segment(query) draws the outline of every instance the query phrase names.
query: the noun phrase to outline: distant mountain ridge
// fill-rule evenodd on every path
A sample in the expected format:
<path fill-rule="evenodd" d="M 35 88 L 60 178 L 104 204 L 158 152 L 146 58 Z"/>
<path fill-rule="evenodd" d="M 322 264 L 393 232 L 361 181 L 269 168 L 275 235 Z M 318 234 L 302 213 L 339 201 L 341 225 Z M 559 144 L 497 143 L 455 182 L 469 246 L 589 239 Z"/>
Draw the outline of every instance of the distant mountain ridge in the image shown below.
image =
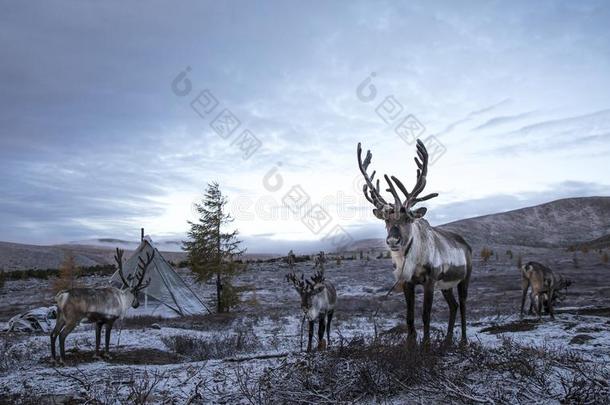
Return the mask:
<path fill-rule="evenodd" d="M 539 205 L 461 220 L 439 226 L 438 227 L 461 234 L 472 247 L 507 245 L 517 246 L 565 248 L 585 242 L 606 246 L 610 232 L 610 197 L 583 197 L 562 199 Z M 127 241 L 110 238 L 77 241 L 70 244 L 47 246 L 41 246 L 4 242 L 0 242 L 0 269 L 58 268 L 68 252 L 74 255 L 79 266 L 88 266 L 113 263 L 114 248 L 118 246 L 128 251 L 136 248 L 139 242 Z M 183 252 L 176 252 L 179 241 L 160 241 L 155 244 L 167 259 L 176 262 L 184 260 L 187 255 Z M 385 241 L 380 238 L 356 240 L 346 250 L 350 251 L 369 250 L 385 250 Z M 271 255 L 247 255 L 254 258 L 268 257 Z"/>
<path fill-rule="evenodd" d="M 551 202 L 501 213 L 487 215 L 456 221 L 440 226 L 441 228 L 459 233 L 470 243 L 474 245 L 514 245 L 536 247 L 566 247 L 572 244 L 595 239 L 610 233 L 610 197 L 582 197 L 556 200 Z"/>
<path fill-rule="evenodd" d="M 566 248 L 571 245 L 594 240 L 610 234 L 610 197 L 579 197 L 562 199 L 534 206 L 499 213 L 480 216 L 456 221 L 438 226 L 439 228 L 448 230 L 462 235 L 471 246 L 486 246 L 507 245 L 537 247 L 561 247 Z M 347 250 L 377 249 L 384 244 L 383 239 L 367 239 L 354 242 Z"/>

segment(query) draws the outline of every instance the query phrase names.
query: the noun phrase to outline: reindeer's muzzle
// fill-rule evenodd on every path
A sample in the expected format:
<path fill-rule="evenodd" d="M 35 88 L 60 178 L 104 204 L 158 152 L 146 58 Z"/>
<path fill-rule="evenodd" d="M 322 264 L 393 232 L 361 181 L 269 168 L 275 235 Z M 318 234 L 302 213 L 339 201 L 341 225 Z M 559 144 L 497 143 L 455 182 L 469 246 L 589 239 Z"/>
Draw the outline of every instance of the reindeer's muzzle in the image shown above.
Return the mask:
<path fill-rule="evenodd" d="M 386 243 L 391 251 L 399 251 L 402 246 L 402 238 L 399 230 L 398 227 L 392 227 L 389 231 L 386 239 Z"/>

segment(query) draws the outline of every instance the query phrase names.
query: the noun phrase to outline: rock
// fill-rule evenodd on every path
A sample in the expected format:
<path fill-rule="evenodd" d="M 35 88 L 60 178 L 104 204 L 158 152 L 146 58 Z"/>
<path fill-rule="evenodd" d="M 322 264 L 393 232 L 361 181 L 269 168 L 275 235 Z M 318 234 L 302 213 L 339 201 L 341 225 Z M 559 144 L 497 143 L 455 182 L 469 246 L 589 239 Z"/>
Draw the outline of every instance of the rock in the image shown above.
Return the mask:
<path fill-rule="evenodd" d="M 580 335 L 576 335 L 571 339 L 570 344 L 584 344 L 588 342 L 589 341 L 595 339 L 592 336 L 584 334 L 578 334 Z"/>

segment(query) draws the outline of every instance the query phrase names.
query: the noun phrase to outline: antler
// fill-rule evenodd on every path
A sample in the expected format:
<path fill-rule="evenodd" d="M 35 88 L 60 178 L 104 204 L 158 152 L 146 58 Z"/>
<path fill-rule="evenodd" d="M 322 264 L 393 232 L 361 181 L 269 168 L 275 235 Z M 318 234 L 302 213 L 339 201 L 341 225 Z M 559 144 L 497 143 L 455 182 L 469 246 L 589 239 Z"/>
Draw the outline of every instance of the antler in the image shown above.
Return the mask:
<path fill-rule="evenodd" d="M 368 166 L 370 165 L 372 158 L 372 153 L 368 149 L 364 162 L 362 160 L 362 150 L 361 143 L 358 142 L 357 153 L 359 168 L 366 182 L 363 186 L 363 192 L 367 200 L 376 206 L 377 209 L 381 209 L 388 203 L 383 198 L 380 193 L 379 179 L 377 178 L 376 187 L 372 184 L 376 173 L 374 170 L 370 178 L 367 172 Z"/>
<path fill-rule="evenodd" d="M 417 180 L 415 185 L 411 192 L 412 193 L 407 193 L 402 184 L 398 181 L 396 185 L 400 184 L 399 188 L 404 192 L 407 198 L 405 205 L 408 209 L 419 202 L 427 200 L 438 196 L 438 193 L 432 193 L 420 198 L 417 198 L 419 194 L 423 191 L 426 185 L 426 181 L 428 160 L 428 153 L 422 141 L 418 139 L 417 142 L 417 155 L 419 156 L 414 158 L 415 162 L 418 167 L 417 172 Z M 393 176 L 393 181 L 397 181 L 394 177 Z"/>
<path fill-rule="evenodd" d="M 317 271 L 311 278 L 311 282 L 312 280 L 313 284 L 320 283 L 324 282 L 325 278 L 322 272 L 323 271 Z"/>
<path fill-rule="evenodd" d="M 420 198 L 418 197 L 424 189 L 426 185 L 426 181 L 428 161 L 428 153 L 423 142 L 417 139 L 417 155 L 414 159 L 417 166 L 417 180 L 413 189 L 409 192 L 402 182 L 394 176 L 383 175 L 389 187 L 386 191 L 390 192 L 394 199 L 395 210 L 397 210 L 403 207 L 408 210 L 418 203 L 438 196 L 438 193 L 432 193 Z M 358 161 L 360 170 L 365 178 L 366 184 L 363 188 L 367 200 L 372 203 L 379 209 L 387 204 L 380 195 L 379 188 L 379 180 L 377 180 L 377 188 L 373 187 L 372 181 L 375 173 L 369 178 L 366 171 L 371 161 L 372 155 L 370 151 L 367 151 L 367 155 L 363 163 L 361 157 L 361 145 L 359 142 L 358 147 Z M 406 198 L 403 203 L 400 198 L 397 192 L 396 187 L 404 194 Z M 370 187 L 370 197 L 366 193 Z"/>
<path fill-rule="evenodd" d="M 302 273 L 300 280 L 296 277 L 295 273 L 290 273 L 286 274 L 286 276 L 287 281 L 292 283 L 295 289 L 300 293 L 304 292 L 306 289 L 306 281 L 304 280 L 304 276 Z"/>
<path fill-rule="evenodd" d="M 144 285 L 143 282 L 148 266 L 152 263 L 155 255 L 154 249 L 152 254 L 147 252 L 146 256 L 147 256 L 145 261 L 142 257 L 139 257 L 138 268 L 136 276 L 138 280 L 136 285 L 132 289 L 136 291 L 142 290 L 148 287 L 151 281 L 150 276 Z"/>
<path fill-rule="evenodd" d="M 122 264 L 123 255 L 124 251 L 120 248 L 116 248 L 116 253 L 114 257 L 115 260 L 117 264 L 117 267 L 119 275 L 124 285 L 125 286 L 129 286 L 129 284 L 125 277 L 123 273 L 123 262 Z"/>

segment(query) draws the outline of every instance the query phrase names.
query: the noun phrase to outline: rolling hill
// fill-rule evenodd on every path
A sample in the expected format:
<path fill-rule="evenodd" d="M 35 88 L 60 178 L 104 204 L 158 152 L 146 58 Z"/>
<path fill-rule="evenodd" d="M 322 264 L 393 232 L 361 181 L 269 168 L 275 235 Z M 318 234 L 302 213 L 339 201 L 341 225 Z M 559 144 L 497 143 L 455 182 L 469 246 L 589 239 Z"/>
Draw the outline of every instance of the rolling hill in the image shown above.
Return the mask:
<path fill-rule="evenodd" d="M 563 248 L 586 241 L 590 241 L 610 234 L 610 197 L 584 197 L 562 199 L 543 204 L 505 212 L 464 219 L 442 225 L 438 227 L 461 234 L 471 246 L 495 246 L 500 245 L 557 248 Z M 384 244 L 382 239 L 367 239 L 354 242 L 348 250 L 372 249 L 377 250 Z"/>

